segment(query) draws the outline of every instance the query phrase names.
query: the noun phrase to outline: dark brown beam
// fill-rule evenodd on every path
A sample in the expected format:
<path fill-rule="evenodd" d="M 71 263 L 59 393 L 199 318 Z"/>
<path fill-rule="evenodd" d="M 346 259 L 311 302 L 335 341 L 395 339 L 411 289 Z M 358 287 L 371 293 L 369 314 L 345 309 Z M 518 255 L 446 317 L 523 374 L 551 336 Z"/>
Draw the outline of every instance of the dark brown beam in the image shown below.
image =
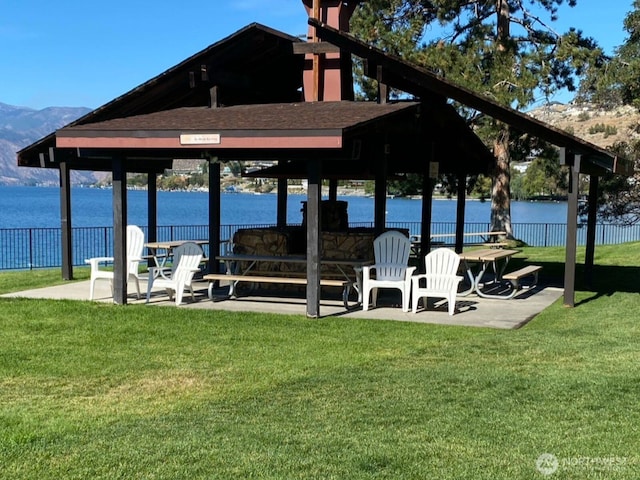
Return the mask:
<path fill-rule="evenodd" d="M 307 261 L 307 288 L 306 293 L 307 313 L 307 317 L 312 318 L 317 318 L 320 314 L 320 250 L 321 234 L 320 236 L 321 220 L 320 218 L 321 212 L 320 206 L 321 202 L 321 161 L 317 159 L 308 162 L 308 179 L 307 200 L 306 223 L 306 233 L 307 245 L 306 249 Z"/>
<path fill-rule="evenodd" d="M 336 53 L 340 53 L 340 49 L 334 45 L 328 42 L 309 42 L 305 43 L 293 43 L 293 54 L 317 54 Z"/>
<path fill-rule="evenodd" d="M 438 171 L 431 171 L 431 163 L 437 164 L 435 157 L 435 145 L 433 145 L 427 156 L 422 177 L 422 201 L 421 222 L 420 262 L 419 268 L 424 272 L 424 263 L 422 260 L 425 255 L 431 251 L 431 230 L 432 216 L 433 194 L 433 184 L 437 178 Z"/>
<path fill-rule="evenodd" d="M 596 234 L 597 208 L 598 187 L 599 181 L 598 176 L 592 175 L 590 177 L 588 203 L 587 232 L 585 255 L 585 282 L 588 288 L 592 288 L 593 284 L 593 272 L 595 252 Z"/>
<path fill-rule="evenodd" d="M 278 227 L 285 227 L 287 224 L 287 201 L 288 193 L 287 184 L 288 186 L 287 178 L 278 178 L 277 181 L 277 223 L 276 221 Z"/>
<path fill-rule="evenodd" d="M 147 185 L 147 219 L 148 227 L 147 242 L 157 242 L 157 175 L 154 173 L 149 173 L 147 177 L 148 178 Z M 156 266 L 154 259 L 149 259 L 149 266 Z"/>
<path fill-rule="evenodd" d="M 383 76 L 383 70 L 382 66 L 378 66 L 376 70 L 376 76 L 378 88 L 378 103 L 383 104 L 388 103 L 389 93 L 388 85 L 385 82 Z"/>
<path fill-rule="evenodd" d="M 220 262 L 215 260 L 215 256 L 219 255 L 221 239 L 220 236 L 221 212 L 220 162 L 216 161 L 215 162 L 209 161 L 209 192 L 208 196 L 209 204 L 209 256 L 208 273 L 220 273 Z M 230 241 L 233 239 L 227 239 Z"/>
<path fill-rule="evenodd" d="M 464 235 L 465 214 L 466 192 L 466 177 L 463 173 L 457 176 L 457 192 L 456 215 L 455 247 L 456 253 L 463 253 Z"/>
<path fill-rule="evenodd" d="M 578 206 L 580 165 L 581 157 L 571 152 L 566 152 L 562 148 L 561 155 L 561 162 L 569 167 L 569 187 L 567 207 L 567 219 L 565 264 L 564 287 L 564 306 L 569 307 L 575 307 L 575 281 L 577 250 L 577 216 Z"/>
<path fill-rule="evenodd" d="M 387 172 L 389 149 L 389 144 L 384 143 L 380 146 L 380 150 L 376 155 L 374 160 L 375 164 L 374 204 L 374 230 L 376 237 L 384 232 L 386 227 L 386 205 L 387 183 Z"/>
<path fill-rule="evenodd" d="M 62 278 L 65 280 L 73 280 L 73 259 L 72 236 L 71 196 L 70 170 L 66 162 L 62 161 L 60 164 L 59 176 L 60 186 L 60 202 L 61 224 L 62 271 Z"/>
<path fill-rule="evenodd" d="M 112 185 L 114 248 L 113 247 L 114 259 L 113 302 L 124 306 L 127 302 L 127 287 L 128 277 L 127 270 L 126 247 L 127 207 L 126 174 L 124 159 L 120 157 L 114 157 L 113 161 L 112 176 Z"/>

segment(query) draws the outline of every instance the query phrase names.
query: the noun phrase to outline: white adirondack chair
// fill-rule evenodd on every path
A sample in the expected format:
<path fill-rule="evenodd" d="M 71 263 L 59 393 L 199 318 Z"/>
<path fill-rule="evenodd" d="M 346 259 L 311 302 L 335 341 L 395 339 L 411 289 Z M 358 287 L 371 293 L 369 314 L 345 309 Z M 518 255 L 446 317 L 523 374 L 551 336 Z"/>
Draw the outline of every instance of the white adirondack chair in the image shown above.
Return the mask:
<path fill-rule="evenodd" d="M 138 300 L 140 298 L 139 267 L 144 248 L 144 231 L 135 225 L 128 225 L 126 229 L 126 248 L 127 270 L 128 280 L 135 282 Z M 100 265 L 112 264 L 115 257 L 92 257 L 84 261 L 91 266 L 90 281 L 90 290 L 89 299 L 93 301 L 95 286 L 95 282 L 100 279 L 104 279 L 109 280 L 113 296 L 113 285 L 114 273 L 112 269 L 106 270 Z"/>
<path fill-rule="evenodd" d="M 409 267 L 408 264 L 411 248 L 410 238 L 398 231 L 387 231 L 377 237 L 374 241 L 374 254 L 375 264 L 362 267 L 362 278 L 363 300 L 362 304 L 364 312 L 368 310 L 370 297 L 375 308 L 377 301 L 378 288 L 399 289 L 402 295 L 402 312 L 409 312 L 409 303 L 411 283 L 411 277 L 416 267 Z"/>
<path fill-rule="evenodd" d="M 195 273 L 199 271 L 199 266 L 203 257 L 203 249 L 195 243 L 191 242 L 187 242 L 173 249 L 172 263 L 171 268 L 150 267 L 149 272 L 149 276 L 146 301 L 148 303 L 150 299 L 151 291 L 153 287 L 164 288 L 169 296 L 170 301 L 175 294 L 175 302 L 178 307 L 181 303 L 185 289 L 188 289 L 193 301 L 195 299 L 192 282 Z"/>
<path fill-rule="evenodd" d="M 412 311 L 416 314 L 418 305 L 420 299 L 424 297 L 424 305 L 426 310 L 428 297 L 445 298 L 448 303 L 448 311 L 449 315 L 453 315 L 455 311 L 455 301 L 459 284 L 463 277 L 456 274 L 460 263 L 460 258 L 458 254 L 452 250 L 447 248 L 438 248 L 433 250 L 424 257 L 425 265 L 425 273 L 413 276 L 412 279 Z"/>

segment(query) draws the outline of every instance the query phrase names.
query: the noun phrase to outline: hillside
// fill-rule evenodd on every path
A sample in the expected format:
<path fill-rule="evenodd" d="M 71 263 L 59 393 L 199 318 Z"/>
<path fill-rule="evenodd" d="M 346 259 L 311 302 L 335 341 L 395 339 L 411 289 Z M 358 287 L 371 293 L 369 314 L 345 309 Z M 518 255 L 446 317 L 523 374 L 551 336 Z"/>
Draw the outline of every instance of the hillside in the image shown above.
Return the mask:
<path fill-rule="evenodd" d="M 0 185 L 59 185 L 58 171 L 53 169 L 23 168 L 17 166 L 16 152 L 28 145 L 64 126 L 90 111 L 88 108 L 58 107 L 50 107 L 40 110 L 14 106 L 0 103 Z M 72 183 L 94 183 L 97 179 L 96 175 L 90 172 L 81 172 L 73 171 L 72 176 Z"/>
<path fill-rule="evenodd" d="M 527 113 L 544 122 L 573 134 L 578 137 L 603 148 L 610 146 L 617 142 L 637 140 L 640 138 L 638 131 L 640 127 L 640 115 L 637 110 L 629 106 L 619 107 L 615 109 L 606 111 L 589 105 L 553 104 L 536 109 Z M 602 132 L 592 133 L 598 130 L 602 130 L 601 126 L 608 128 L 609 133 Z"/>

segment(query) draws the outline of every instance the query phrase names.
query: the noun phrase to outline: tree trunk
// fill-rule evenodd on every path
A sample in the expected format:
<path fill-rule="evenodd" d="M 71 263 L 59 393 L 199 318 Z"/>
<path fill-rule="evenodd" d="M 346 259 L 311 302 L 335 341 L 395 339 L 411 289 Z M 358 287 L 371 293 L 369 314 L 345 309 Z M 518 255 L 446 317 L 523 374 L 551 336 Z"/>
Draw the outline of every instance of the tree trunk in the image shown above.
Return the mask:
<path fill-rule="evenodd" d="M 513 239 L 510 211 L 510 154 L 509 147 L 510 135 L 509 126 L 505 124 L 500 124 L 501 128 L 494 142 L 495 167 L 492 194 L 491 217 L 491 231 L 506 231 L 506 238 Z M 498 55 L 505 54 L 508 50 L 507 45 L 510 35 L 510 14 L 507 0 L 496 0 L 497 25 L 496 38 Z"/>
<path fill-rule="evenodd" d="M 507 51 L 506 43 L 510 37 L 510 16 L 508 4 L 506 0 L 496 0 L 497 26 L 496 36 L 498 52 L 503 53 Z"/>
<path fill-rule="evenodd" d="M 491 231 L 503 231 L 507 233 L 506 238 L 513 239 L 510 211 L 510 164 L 509 143 L 510 133 L 507 125 L 504 125 L 494 143 L 494 154 L 496 160 L 492 193 L 491 218 Z"/>

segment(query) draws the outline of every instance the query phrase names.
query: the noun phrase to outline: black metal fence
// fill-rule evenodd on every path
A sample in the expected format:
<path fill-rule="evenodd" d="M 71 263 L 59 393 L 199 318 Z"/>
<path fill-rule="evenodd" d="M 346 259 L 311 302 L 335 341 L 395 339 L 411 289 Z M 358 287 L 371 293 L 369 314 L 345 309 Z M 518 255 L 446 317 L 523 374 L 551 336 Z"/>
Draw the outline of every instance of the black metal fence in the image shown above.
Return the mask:
<path fill-rule="evenodd" d="M 47 268 L 61 267 L 61 228 L 19 228 L 17 229 L 0 229 L 0 270 Z M 77 227 L 72 229 L 73 253 L 73 265 L 84 265 L 87 258 L 99 256 L 113 256 L 113 227 Z M 514 236 L 531 246 L 564 246 L 566 239 L 566 224 L 558 223 L 514 223 L 512 227 Z M 616 244 L 640 240 L 640 225 L 622 226 L 611 224 L 597 224 L 596 229 L 596 244 Z M 208 239 L 208 225 L 182 225 L 180 226 L 159 226 L 157 233 L 157 241 L 165 241 L 183 239 Z M 268 227 L 268 223 L 261 225 L 221 225 L 220 239 L 232 239 L 236 229 L 251 227 Z M 387 227 L 408 229 L 411 235 L 420 235 L 420 222 L 388 222 Z M 455 230 L 455 222 L 437 222 L 432 225 L 432 234 L 453 234 Z M 490 223 L 465 223 L 465 234 L 490 231 Z M 578 245 L 586 245 L 586 225 L 579 223 L 578 236 Z M 476 238 L 472 235 L 465 237 L 466 241 L 473 243 L 483 241 L 480 235 Z M 372 223 L 358 223 L 349 226 L 356 227 L 372 227 Z M 205 246 L 205 254 L 209 255 L 208 246 Z"/>

